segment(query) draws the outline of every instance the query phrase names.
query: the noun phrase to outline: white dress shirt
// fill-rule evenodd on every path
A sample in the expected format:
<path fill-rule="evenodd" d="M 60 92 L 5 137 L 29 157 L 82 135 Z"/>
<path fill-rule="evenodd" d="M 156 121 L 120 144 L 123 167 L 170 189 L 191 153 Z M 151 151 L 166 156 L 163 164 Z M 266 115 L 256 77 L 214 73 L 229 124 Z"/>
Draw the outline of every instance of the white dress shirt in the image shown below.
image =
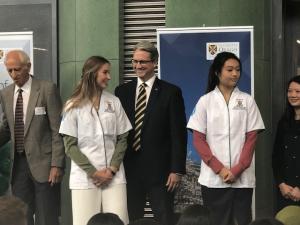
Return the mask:
<path fill-rule="evenodd" d="M 149 80 L 145 82 L 139 78 L 137 80 L 136 94 L 135 101 L 136 104 L 137 100 L 139 92 L 139 88 L 142 83 L 144 83 L 148 86 L 145 87 L 146 93 L 146 103 L 148 103 L 148 101 L 151 91 L 153 85 L 156 78 L 155 74 L 154 76 L 152 76 Z"/>

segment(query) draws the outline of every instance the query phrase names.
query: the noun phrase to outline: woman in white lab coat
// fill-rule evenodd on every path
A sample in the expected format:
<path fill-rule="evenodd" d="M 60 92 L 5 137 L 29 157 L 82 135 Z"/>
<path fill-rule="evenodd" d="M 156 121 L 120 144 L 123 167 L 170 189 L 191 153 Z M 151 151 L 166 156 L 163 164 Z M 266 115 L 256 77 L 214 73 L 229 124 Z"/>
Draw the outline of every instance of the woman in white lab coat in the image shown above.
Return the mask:
<path fill-rule="evenodd" d="M 122 161 L 126 149 L 128 132 L 132 127 L 124 111 L 118 98 L 104 90 L 107 86 L 110 79 L 110 64 L 108 60 L 99 56 L 91 56 L 85 63 L 82 70 L 82 77 L 72 96 L 65 105 L 60 131 L 64 138 L 66 153 L 71 159 L 70 186 L 72 194 L 73 225 L 85 225 L 92 216 L 100 212 L 116 213 L 122 220 L 124 224 L 128 224 L 128 220 L 126 190 L 126 180 Z"/>
<path fill-rule="evenodd" d="M 187 127 L 193 131 L 193 139 L 194 145 L 202 160 L 200 176 L 198 180 L 201 186 L 204 205 L 208 206 L 212 210 L 213 225 L 230 225 L 235 223 L 238 225 L 246 225 L 251 222 L 251 213 L 252 193 L 255 186 L 255 179 L 254 162 L 252 161 L 257 133 L 265 128 L 258 108 L 253 98 L 246 93 L 240 91 L 237 86 L 241 74 L 242 66 L 238 57 L 232 53 L 226 52 L 222 52 L 216 56 L 210 68 L 208 79 L 207 93 L 200 98 L 189 120 Z"/>

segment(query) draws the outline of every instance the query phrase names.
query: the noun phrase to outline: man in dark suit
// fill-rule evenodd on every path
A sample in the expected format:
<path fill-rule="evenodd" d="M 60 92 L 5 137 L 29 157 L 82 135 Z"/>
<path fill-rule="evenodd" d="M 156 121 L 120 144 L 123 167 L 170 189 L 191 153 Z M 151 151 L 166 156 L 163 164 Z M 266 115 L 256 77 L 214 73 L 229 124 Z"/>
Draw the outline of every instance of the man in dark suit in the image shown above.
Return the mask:
<path fill-rule="evenodd" d="M 185 172 L 186 150 L 187 135 L 186 128 L 186 121 L 184 105 L 181 90 L 176 86 L 161 80 L 155 76 L 155 70 L 158 60 L 158 52 L 155 46 L 151 42 L 143 41 L 135 45 L 132 62 L 133 68 L 138 78 L 134 81 L 121 85 L 115 89 L 115 93 L 119 98 L 134 128 L 130 133 L 128 139 L 128 147 L 125 156 L 124 161 L 127 183 L 128 205 L 129 217 L 131 221 L 143 217 L 146 198 L 149 199 L 155 218 L 164 225 L 172 224 L 173 210 L 174 191 L 178 186 L 182 176 Z"/>
<path fill-rule="evenodd" d="M 7 53 L 4 63 L 8 72 L 15 83 L 0 91 L 0 99 L 3 111 L 3 118 L 0 128 L 0 146 L 2 146 L 10 140 L 12 141 L 11 156 L 12 163 L 11 176 L 12 193 L 24 201 L 28 206 L 28 225 L 58 225 L 60 183 L 63 174 L 64 160 L 64 149 L 62 139 L 58 132 L 60 123 L 60 116 L 62 104 L 59 94 L 55 85 L 47 81 L 38 80 L 29 75 L 31 65 L 30 60 L 27 54 L 20 50 L 13 50 Z"/>

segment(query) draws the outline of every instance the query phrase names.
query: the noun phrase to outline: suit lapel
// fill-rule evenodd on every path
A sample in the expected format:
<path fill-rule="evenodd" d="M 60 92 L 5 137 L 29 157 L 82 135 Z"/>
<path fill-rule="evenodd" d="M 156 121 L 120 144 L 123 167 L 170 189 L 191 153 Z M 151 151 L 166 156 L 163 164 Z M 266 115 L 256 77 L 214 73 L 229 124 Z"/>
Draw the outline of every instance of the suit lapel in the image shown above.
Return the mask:
<path fill-rule="evenodd" d="M 27 132 L 31 122 L 34 115 L 34 114 L 36 103 L 40 93 L 40 86 L 38 82 L 38 81 L 33 78 L 32 81 L 30 95 L 28 104 L 27 109 L 26 117 L 25 121 L 25 125 L 24 136 L 26 136 Z"/>
<path fill-rule="evenodd" d="M 149 118 L 150 114 L 151 116 L 151 111 L 153 110 L 154 106 L 159 95 L 160 91 L 159 79 L 157 78 L 156 78 L 152 87 L 148 101 L 146 109 L 145 116 L 144 120 L 143 125 L 144 126 Z"/>
<path fill-rule="evenodd" d="M 13 102 L 14 104 L 14 91 L 15 85 L 11 85 L 7 91 L 7 96 L 8 102 L 7 100 L 6 108 L 8 113 L 7 116 L 8 124 L 14 124 L 14 110 L 13 112 L 14 107 Z"/>
<path fill-rule="evenodd" d="M 130 116 L 129 120 L 134 124 L 135 120 L 135 105 L 136 91 L 137 81 L 135 80 L 131 82 L 130 81 L 130 86 L 131 85 L 128 92 L 128 97 L 127 102 L 129 114 L 128 116 Z"/>

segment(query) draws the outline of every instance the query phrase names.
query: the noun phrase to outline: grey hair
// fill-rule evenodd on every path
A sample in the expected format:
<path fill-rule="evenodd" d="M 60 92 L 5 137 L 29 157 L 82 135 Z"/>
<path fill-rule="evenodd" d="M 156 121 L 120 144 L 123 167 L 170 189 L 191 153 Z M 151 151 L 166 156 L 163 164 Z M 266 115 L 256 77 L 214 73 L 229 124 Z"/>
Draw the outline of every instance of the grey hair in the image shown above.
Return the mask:
<path fill-rule="evenodd" d="M 134 51 L 138 50 L 142 50 L 147 52 L 150 53 L 151 60 L 154 62 L 158 62 L 158 58 L 159 56 L 158 51 L 154 44 L 148 41 L 142 41 L 140 42 L 135 45 L 133 49 Z"/>
<path fill-rule="evenodd" d="M 13 50 L 12 50 L 8 52 L 7 52 L 6 56 L 4 60 L 5 65 L 7 61 L 7 55 L 11 54 L 9 53 L 14 53 L 18 54 L 20 60 L 22 64 L 25 64 L 23 65 L 30 63 L 31 61 L 30 62 L 30 58 L 27 54 L 27 53 L 22 50 L 17 49 Z"/>

